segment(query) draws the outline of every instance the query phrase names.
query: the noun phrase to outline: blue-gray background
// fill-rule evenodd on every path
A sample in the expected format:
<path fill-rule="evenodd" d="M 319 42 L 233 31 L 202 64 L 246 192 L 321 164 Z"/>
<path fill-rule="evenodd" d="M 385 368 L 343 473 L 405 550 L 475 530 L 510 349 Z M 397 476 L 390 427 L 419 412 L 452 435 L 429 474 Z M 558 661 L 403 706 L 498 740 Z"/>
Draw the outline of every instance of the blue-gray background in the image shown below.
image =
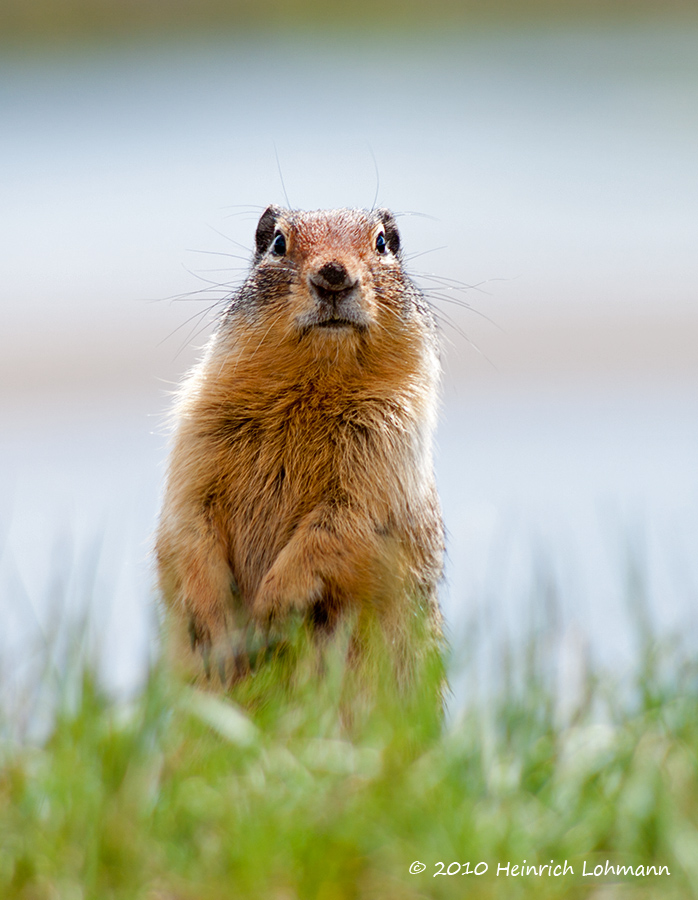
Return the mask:
<path fill-rule="evenodd" d="M 211 317 L 194 318 L 244 277 L 256 218 L 269 201 L 305 208 L 386 205 L 398 213 L 409 269 L 434 298 L 444 325 L 444 402 L 437 443 L 438 474 L 449 537 L 449 572 L 442 599 L 455 645 L 475 627 L 500 633 L 555 619 L 552 636 L 570 673 L 590 649 L 603 661 L 625 666 L 633 653 L 627 605 L 629 557 L 639 563 L 655 626 L 696 638 L 698 551 L 698 25 L 660 20 L 605 24 L 585 22 L 431 30 L 425 33 L 229 32 L 206 36 L 4 45 L 0 65 L 0 418 L 0 574 L 3 668 L 19 677 L 66 614 L 92 600 L 92 628 L 109 681 L 122 689 L 137 683 L 154 634 L 149 546 L 164 470 L 168 393 L 196 358 Z"/>

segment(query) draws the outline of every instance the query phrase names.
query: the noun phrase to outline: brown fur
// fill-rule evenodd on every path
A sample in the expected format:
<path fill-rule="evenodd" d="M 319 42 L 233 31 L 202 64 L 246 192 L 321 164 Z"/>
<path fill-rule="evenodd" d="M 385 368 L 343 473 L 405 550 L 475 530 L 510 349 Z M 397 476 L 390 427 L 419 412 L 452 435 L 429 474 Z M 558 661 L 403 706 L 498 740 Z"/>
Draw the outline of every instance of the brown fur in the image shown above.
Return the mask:
<path fill-rule="evenodd" d="M 437 583 L 442 571 L 443 531 L 431 457 L 439 367 L 434 323 L 425 301 L 402 269 L 397 228 L 388 210 L 299 212 L 270 207 L 259 220 L 256 253 L 248 278 L 230 302 L 200 362 L 182 388 L 175 412 L 176 429 L 156 546 L 161 592 L 178 635 L 176 654 L 184 654 L 187 630 L 195 653 L 202 652 L 205 663 L 213 647 L 235 657 L 235 634 L 278 623 L 294 609 L 327 630 L 348 611 L 378 619 L 389 641 L 401 646 L 415 605 L 426 608 L 438 633 Z"/>

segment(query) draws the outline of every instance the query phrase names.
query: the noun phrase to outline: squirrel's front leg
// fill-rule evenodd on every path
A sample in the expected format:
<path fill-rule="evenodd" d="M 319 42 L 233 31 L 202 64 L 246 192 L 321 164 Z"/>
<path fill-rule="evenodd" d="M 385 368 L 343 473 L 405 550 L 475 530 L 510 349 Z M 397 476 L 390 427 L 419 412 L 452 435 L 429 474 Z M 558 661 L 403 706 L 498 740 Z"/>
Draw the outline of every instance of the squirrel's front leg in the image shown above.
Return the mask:
<path fill-rule="evenodd" d="M 302 520 L 290 540 L 283 548 L 262 580 L 254 598 L 252 609 L 253 618 L 259 623 L 267 623 L 272 619 L 282 617 L 293 611 L 306 612 L 330 590 L 359 602 L 367 595 L 380 590 L 380 572 L 383 549 L 372 525 L 360 516 L 346 512 L 331 514 L 319 508 Z"/>
<path fill-rule="evenodd" d="M 214 668 L 226 672 L 227 658 L 232 656 L 230 621 L 235 606 L 240 606 L 236 584 L 228 563 L 225 548 L 212 527 L 207 517 L 190 512 L 186 519 L 186 526 L 181 525 L 182 517 L 164 518 L 157 540 L 156 551 L 160 586 L 164 602 L 171 612 L 170 630 L 175 640 L 174 652 L 182 656 L 187 656 L 187 645 L 194 656 L 200 656 L 207 674 Z"/>

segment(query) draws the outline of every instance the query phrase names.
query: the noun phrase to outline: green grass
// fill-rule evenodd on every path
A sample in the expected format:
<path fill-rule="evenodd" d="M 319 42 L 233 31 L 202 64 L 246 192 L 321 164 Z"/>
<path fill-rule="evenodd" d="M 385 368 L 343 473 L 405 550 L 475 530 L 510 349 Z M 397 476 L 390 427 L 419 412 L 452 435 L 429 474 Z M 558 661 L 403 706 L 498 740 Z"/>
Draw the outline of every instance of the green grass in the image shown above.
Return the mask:
<path fill-rule="evenodd" d="M 62 683 L 63 696 L 46 738 L 38 744 L 6 741 L 0 753 L 0 896 L 5 900 L 105 900 L 131 898 L 154 900 L 414 898 L 509 897 L 698 897 L 698 667 L 688 656 L 645 642 L 644 661 L 623 700 L 611 680 L 590 674 L 575 710 L 562 718 L 551 670 L 532 639 L 521 649 L 522 667 L 492 700 L 467 704 L 456 720 L 444 722 L 435 699 L 443 686 L 440 660 L 427 654 L 411 687 L 397 687 L 388 668 L 376 663 L 368 674 L 346 669 L 343 643 L 339 637 L 320 663 L 301 632 L 286 655 L 273 660 L 226 698 L 184 686 L 156 666 L 139 695 L 126 704 L 109 698 L 86 667 L 73 684 Z M 563 877 L 496 876 L 498 864 L 522 863 L 570 863 L 575 871 Z M 612 865 L 665 865 L 671 874 L 607 879 L 581 875 L 608 859 Z M 484 875 L 435 875 L 437 863 L 489 864 Z M 419 859 L 427 868 L 410 875 L 409 866 Z"/>

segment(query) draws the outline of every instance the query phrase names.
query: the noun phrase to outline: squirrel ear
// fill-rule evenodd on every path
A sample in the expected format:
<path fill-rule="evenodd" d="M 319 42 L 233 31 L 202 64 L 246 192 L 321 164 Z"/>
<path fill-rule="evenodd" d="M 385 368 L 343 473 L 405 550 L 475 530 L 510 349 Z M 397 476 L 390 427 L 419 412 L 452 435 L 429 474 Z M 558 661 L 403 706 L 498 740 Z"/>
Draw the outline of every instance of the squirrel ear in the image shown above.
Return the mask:
<path fill-rule="evenodd" d="M 385 227 L 386 242 L 390 250 L 393 254 L 397 254 L 400 249 L 400 237 L 395 218 L 391 211 L 385 208 L 380 208 L 374 211 Z"/>
<path fill-rule="evenodd" d="M 271 204 L 263 213 L 259 220 L 255 234 L 256 256 L 260 257 L 268 248 L 274 235 L 276 228 L 276 222 L 279 216 L 282 211 L 280 207 Z"/>

